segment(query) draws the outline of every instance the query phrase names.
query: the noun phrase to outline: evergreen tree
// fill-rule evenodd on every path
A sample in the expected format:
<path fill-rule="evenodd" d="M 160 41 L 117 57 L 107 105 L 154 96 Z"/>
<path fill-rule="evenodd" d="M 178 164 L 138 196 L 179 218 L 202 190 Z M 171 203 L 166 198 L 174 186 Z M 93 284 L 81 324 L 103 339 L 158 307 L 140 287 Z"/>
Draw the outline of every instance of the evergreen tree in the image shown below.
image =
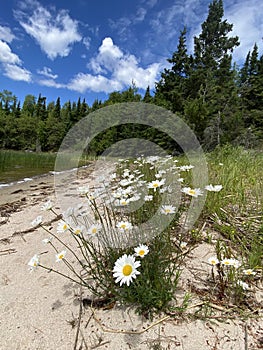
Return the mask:
<path fill-rule="evenodd" d="M 186 39 L 186 27 L 180 34 L 177 50 L 173 53 L 172 58 L 166 59 L 172 65 L 170 69 L 165 68 L 163 73 L 161 75 L 161 79 L 156 85 L 156 91 L 154 99 L 155 103 L 166 108 L 170 109 L 174 112 L 182 112 L 184 107 L 184 102 L 187 97 L 185 88 L 186 84 L 186 80 L 189 78 L 190 60 L 187 54 Z"/>
<path fill-rule="evenodd" d="M 144 103 L 151 103 L 153 102 L 153 98 L 150 93 L 150 89 L 149 84 L 145 92 L 144 96 L 142 100 Z"/>

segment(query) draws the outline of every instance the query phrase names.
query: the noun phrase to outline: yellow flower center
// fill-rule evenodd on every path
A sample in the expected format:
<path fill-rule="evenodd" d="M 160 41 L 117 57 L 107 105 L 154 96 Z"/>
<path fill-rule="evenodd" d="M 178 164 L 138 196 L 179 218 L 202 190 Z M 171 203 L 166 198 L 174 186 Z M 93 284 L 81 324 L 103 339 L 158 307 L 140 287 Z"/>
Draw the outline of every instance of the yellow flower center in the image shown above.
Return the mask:
<path fill-rule="evenodd" d="M 170 209 L 165 209 L 165 213 L 170 213 Z"/>
<path fill-rule="evenodd" d="M 189 194 L 191 195 L 195 195 L 196 193 L 196 191 L 191 189 L 190 191 L 189 189 Z"/>
<path fill-rule="evenodd" d="M 229 261 L 225 261 L 224 263 L 225 265 L 229 265 L 230 264 Z"/>
<path fill-rule="evenodd" d="M 97 228 L 95 226 L 93 229 L 92 227 L 92 232 L 93 234 L 97 233 Z"/>
<path fill-rule="evenodd" d="M 158 183 L 154 183 L 153 186 L 154 187 L 156 188 L 159 187 Z"/>
<path fill-rule="evenodd" d="M 62 260 L 64 257 L 63 253 L 62 255 L 61 253 L 58 257 L 58 259 Z"/>
<path fill-rule="evenodd" d="M 128 264 L 124 266 L 122 271 L 124 276 L 129 276 L 132 272 L 132 266 Z"/>
<path fill-rule="evenodd" d="M 80 229 L 76 229 L 75 232 L 76 235 L 79 235 L 81 231 Z"/>
<path fill-rule="evenodd" d="M 126 229 L 126 224 L 122 224 L 119 226 L 123 229 Z"/>
<path fill-rule="evenodd" d="M 66 230 L 68 228 L 67 224 L 64 224 L 63 226 L 63 230 Z"/>
<path fill-rule="evenodd" d="M 145 255 L 145 251 L 144 250 L 140 250 L 138 254 L 141 256 L 144 256 Z"/>

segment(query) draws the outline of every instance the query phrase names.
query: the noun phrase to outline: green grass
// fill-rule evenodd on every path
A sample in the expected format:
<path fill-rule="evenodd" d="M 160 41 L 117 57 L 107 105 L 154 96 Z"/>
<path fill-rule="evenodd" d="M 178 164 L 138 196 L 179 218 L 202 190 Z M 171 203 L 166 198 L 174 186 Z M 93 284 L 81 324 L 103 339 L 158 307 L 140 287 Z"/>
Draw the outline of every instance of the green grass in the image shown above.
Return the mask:
<path fill-rule="evenodd" d="M 205 207 L 200 221 L 206 220 L 212 229 L 220 233 L 229 241 L 229 245 L 240 253 L 244 259 L 248 261 L 249 267 L 262 266 L 263 228 L 262 224 L 263 206 L 263 153 L 255 150 L 245 150 L 241 148 L 225 147 L 213 152 L 207 155 L 209 171 L 209 179 L 212 184 L 223 184 L 223 189 L 218 193 L 208 193 Z"/>

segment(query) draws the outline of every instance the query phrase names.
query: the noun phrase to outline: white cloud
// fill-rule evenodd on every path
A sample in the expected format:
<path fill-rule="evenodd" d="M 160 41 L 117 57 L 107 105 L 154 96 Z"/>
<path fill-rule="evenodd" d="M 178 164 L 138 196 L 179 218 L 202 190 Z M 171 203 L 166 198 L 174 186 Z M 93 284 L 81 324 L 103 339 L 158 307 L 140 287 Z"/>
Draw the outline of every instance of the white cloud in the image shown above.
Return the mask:
<path fill-rule="evenodd" d="M 42 79 L 38 81 L 39 84 L 45 86 L 55 88 L 65 88 L 66 86 L 65 84 L 57 83 L 55 80 L 51 79 Z"/>
<path fill-rule="evenodd" d="M 4 72 L 4 75 L 8 77 L 13 80 L 30 82 L 31 80 L 31 73 L 26 69 L 19 66 L 23 63 L 22 62 L 18 56 L 14 53 L 12 51 L 9 45 L 5 42 L 1 40 L 0 41 L 0 63 L 2 64 Z"/>
<path fill-rule="evenodd" d="M 64 57 L 69 55 L 73 43 L 81 41 L 81 36 L 78 31 L 78 22 L 70 18 L 69 13 L 65 10 L 61 10 L 54 14 L 45 8 L 37 1 L 25 1 L 24 3 L 20 3 L 21 10 L 15 12 L 16 17 L 20 24 L 29 35 L 33 37 L 50 59 L 54 59 L 58 56 Z"/>
<path fill-rule="evenodd" d="M 44 66 L 42 70 L 37 70 L 37 73 L 52 79 L 56 79 L 58 76 L 59 75 L 53 74 L 52 75 L 52 71 L 51 68 L 47 67 Z"/>
<path fill-rule="evenodd" d="M 31 73 L 27 70 L 24 68 L 17 66 L 19 65 L 13 64 L 4 64 L 4 67 L 5 73 L 3 74 L 13 80 L 19 81 L 23 81 L 30 82 L 31 80 Z"/>
<path fill-rule="evenodd" d="M 119 90 L 123 87 L 121 83 L 115 80 L 111 79 L 109 79 L 101 75 L 94 76 L 90 74 L 79 73 L 68 85 L 68 88 L 71 90 L 77 91 L 83 94 L 86 90 L 90 90 L 96 92 L 102 92 L 109 93 L 113 91 Z"/>
<path fill-rule="evenodd" d="M 89 37 L 84 37 L 82 41 L 83 41 L 83 43 L 87 50 L 89 50 L 91 41 L 91 38 Z"/>
<path fill-rule="evenodd" d="M 158 63 L 154 63 L 145 68 L 141 67 L 135 56 L 130 54 L 124 54 L 118 46 L 114 44 L 111 38 L 107 37 L 102 42 L 101 46 L 99 47 L 98 54 L 90 60 L 88 67 L 92 70 L 94 75 L 90 74 L 79 73 L 68 85 L 69 89 L 75 90 L 84 93 L 87 89 L 97 92 L 103 92 L 108 93 L 113 91 L 120 90 L 131 85 L 133 81 L 138 88 L 146 89 L 148 85 L 153 87 L 160 69 L 160 65 Z"/>
<path fill-rule="evenodd" d="M 141 7 L 137 9 L 136 16 L 134 21 L 136 22 L 134 23 L 140 22 L 144 20 L 147 13 L 147 10 L 145 8 Z"/>
<path fill-rule="evenodd" d="M 15 40 L 15 36 L 12 33 L 11 29 L 9 27 L 3 26 L 0 25 L 0 40 L 3 40 L 9 43 L 11 43 L 14 38 Z"/>
<path fill-rule="evenodd" d="M 11 49 L 7 43 L 1 40 L 0 41 L 0 62 L 5 63 L 16 64 L 20 64 L 21 62 L 20 58 L 14 53 L 11 50 Z"/>
<path fill-rule="evenodd" d="M 225 10 L 225 17 L 227 18 L 228 22 L 233 24 L 233 30 L 230 34 L 233 36 L 239 36 L 240 46 L 236 48 L 233 55 L 233 59 L 236 61 L 244 61 L 248 52 L 253 50 L 254 45 L 256 42 L 261 52 L 263 48 L 262 42 L 263 28 L 263 2 L 256 0 L 251 0 L 248 2 L 243 0 L 235 4 L 227 6 Z"/>

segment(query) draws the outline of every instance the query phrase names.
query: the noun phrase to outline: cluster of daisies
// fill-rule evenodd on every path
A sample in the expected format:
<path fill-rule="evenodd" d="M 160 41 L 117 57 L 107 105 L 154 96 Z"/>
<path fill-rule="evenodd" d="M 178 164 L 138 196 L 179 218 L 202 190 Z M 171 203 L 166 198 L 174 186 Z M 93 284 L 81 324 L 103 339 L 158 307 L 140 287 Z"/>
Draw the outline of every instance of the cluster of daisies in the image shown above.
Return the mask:
<path fill-rule="evenodd" d="M 208 259 L 208 263 L 213 266 L 212 267 L 216 266 L 219 268 L 229 268 L 233 267 L 239 274 L 240 276 L 240 271 L 239 271 L 242 266 L 241 262 L 236 259 L 232 258 L 225 258 L 221 260 L 220 260 L 216 257 L 211 257 Z M 247 278 L 254 276 L 258 273 L 252 269 L 243 269 L 241 274 Z M 235 282 L 244 290 L 249 290 L 249 285 L 245 282 L 239 279 Z"/>
<path fill-rule="evenodd" d="M 174 160 L 171 156 L 163 157 L 154 156 L 150 157 L 139 157 L 131 164 L 129 160 L 119 160 L 120 167 L 118 172 L 110 174 L 106 171 L 104 176 L 99 178 L 96 190 L 92 190 L 87 184 L 78 188 L 79 195 L 85 198 L 85 205 L 81 204 L 74 208 L 70 208 L 63 214 L 63 218 L 58 222 L 56 235 L 49 232 L 51 236 L 43 240 L 43 243 L 51 245 L 56 250 L 55 261 L 58 262 L 65 260 L 67 252 L 66 250 L 57 251 L 52 241 L 57 235 L 60 241 L 63 240 L 63 234 L 69 232 L 78 239 L 88 241 L 95 235 L 101 237 L 107 235 L 108 223 L 103 224 L 103 214 L 101 214 L 100 220 L 95 220 L 91 218 L 91 213 L 90 208 L 94 207 L 94 203 L 103 203 L 110 208 L 117 208 L 118 212 L 118 221 L 114 220 L 109 221 L 114 227 L 111 228 L 120 239 L 122 239 L 120 233 L 132 231 L 134 228 L 129 218 L 129 213 L 119 210 L 135 202 L 141 203 L 140 201 L 148 202 L 155 201 L 155 194 L 170 194 L 170 198 L 175 197 L 172 186 L 174 182 L 178 183 L 181 192 L 192 197 L 197 197 L 203 195 L 204 191 L 218 192 L 222 189 L 222 185 L 207 185 L 204 189 L 182 186 L 184 179 L 181 174 L 189 171 L 194 167 L 190 165 L 178 166 L 178 160 Z M 145 245 L 139 245 L 135 250 L 134 256 L 125 254 L 116 261 L 113 270 L 113 275 L 117 283 L 130 285 L 131 281 L 139 274 L 140 261 L 136 261 L 136 257 L 142 258 L 149 253 L 149 248 Z M 178 209 L 169 201 L 159 207 L 159 213 L 165 216 L 175 214 Z M 40 264 L 39 255 L 35 254 L 28 263 L 31 271 L 35 270 Z M 53 208 L 53 203 L 49 201 L 43 205 L 41 209 L 45 211 L 52 211 L 56 214 Z M 44 228 L 42 216 L 38 216 L 32 223 L 33 227 L 41 226 Z M 149 170 L 147 175 L 145 171 L 146 167 Z M 96 209 L 100 208 L 99 204 Z M 125 164 L 129 161 L 129 165 Z"/>
<path fill-rule="evenodd" d="M 115 278 L 115 282 L 120 284 L 121 287 L 125 283 L 128 287 L 134 278 L 141 273 L 137 270 L 141 265 L 141 261 L 136 261 L 136 257 L 144 258 L 149 252 L 149 249 L 147 245 L 142 244 L 135 248 L 134 249 L 135 253 L 133 255 L 129 255 L 125 254 L 116 260 L 113 270 L 113 277 Z"/>

